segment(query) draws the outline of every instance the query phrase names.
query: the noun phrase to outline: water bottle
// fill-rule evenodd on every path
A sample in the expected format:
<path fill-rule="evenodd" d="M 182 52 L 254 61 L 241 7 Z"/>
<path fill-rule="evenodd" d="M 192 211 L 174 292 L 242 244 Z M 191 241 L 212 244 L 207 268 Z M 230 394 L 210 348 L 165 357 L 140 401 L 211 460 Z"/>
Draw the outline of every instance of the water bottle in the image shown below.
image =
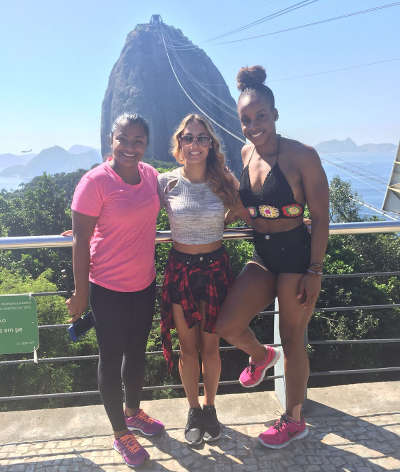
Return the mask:
<path fill-rule="evenodd" d="M 84 315 L 74 322 L 68 327 L 68 331 L 70 339 L 74 342 L 78 341 L 82 336 L 94 326 L 94 318 L 92 312 L 88 311 Z"/>
<path fill-rule="evenodd" d="M 71 341 L 76 342 L 88 331 L 94 326 L 94 318 L 92 313 L 93 312 L 89 311 L 75 321 L 67 328 Z M 62 279 L 64 279 L 64 283 L 68 291 L 68 292 L 72 292 L 68 282 L 67 271 L 63 268 L 61 271 L 62 275 Z"/>

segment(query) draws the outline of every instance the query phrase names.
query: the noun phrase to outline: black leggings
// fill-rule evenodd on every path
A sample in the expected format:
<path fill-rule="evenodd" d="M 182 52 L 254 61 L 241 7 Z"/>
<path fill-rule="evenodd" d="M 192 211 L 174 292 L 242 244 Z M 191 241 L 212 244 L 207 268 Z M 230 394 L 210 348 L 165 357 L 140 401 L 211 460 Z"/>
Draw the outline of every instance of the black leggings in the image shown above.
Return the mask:
<path fill-rule="evenodd" d="M 106 411 L 114 431 L 121 431 L 126 429 L 123 407 L 122 379 L 125 387 L 125 396 L 126 406 L 133 409 L 139 408 L 141 391 L 144 379 L 145 351 L 154 313 L 155 281 L 143 291 L 133 292 L 116 292 L 95 284 L 90 283 L 90 302 L 94 317 L 99 350 L 98 377 L 99 388 Z"/>

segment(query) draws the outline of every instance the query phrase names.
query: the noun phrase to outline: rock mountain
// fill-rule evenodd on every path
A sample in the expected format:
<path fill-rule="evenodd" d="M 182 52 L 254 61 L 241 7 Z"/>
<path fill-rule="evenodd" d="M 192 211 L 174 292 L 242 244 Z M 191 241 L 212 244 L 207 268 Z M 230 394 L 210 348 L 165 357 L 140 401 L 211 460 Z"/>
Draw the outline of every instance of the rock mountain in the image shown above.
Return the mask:
<path fill-rule="evenodd" d="M 236 105 L 222 76 L 206 53 L 196 46 L 177 29 L 163 23 L 159 15 L 153 15 L 149 24 L 138 24 L 135 29 L 129 33 L 119 58 L 112 69 L 102 105 L 101 132 L 101 144 L 103 160 L 110 151 L 109 134 L 113 120 L 123 112 L 137 112 L 148 120 L 150 127 L 150 141 L 146 157 L 169 162 L 172 158 L 169 152 L 171 135 L 181 120 L 186 114 L 199 111 L 187 96 L 183 90 L 212 118 L 233 133 L 243 139 L 238 118 L 236 114 Z M 226 132 L 214 125 L 219 136 L 223 142 L 228 164 L 237 173 L 241 167 L 240 151 L 242 144 Z M 171 68 L 166 50 L 170 54 Z"/>
<path fill-rule="evenodd" d="M 30 158 L 28 162 L 21 162 L 21 157 L 14 155 L 0 155 L 0 164 L 1 162 L 1 157 L 6 156 L 13 165 L 7 167 L 0 171 L 0 177 L 21 177 L 21 179 L 29 179 L 41 175 L 44 171 L 48 174 L 54 174 L 63 172 L 66 173 L 72 172 L 78 169 L 90 169 L 92 166 L 101 162 L 100 154 L 98 150 L 86 146 L 74 145 L 68 151 L 59 146 L 55 146 L 43 150 L 38 154 Z"/>
<path fill-rule="evenodd" d="M 325 141 L 320 143 L 315 146 L 318 152 L 323 152 L 331 153 L 350 152 L 364 152 L 385 153 L 394 152 L 396 149 L 396 145 L 389 143 L 370 143 L 358 145 L 350 138 L 343 140 L 335 140 Z"/>

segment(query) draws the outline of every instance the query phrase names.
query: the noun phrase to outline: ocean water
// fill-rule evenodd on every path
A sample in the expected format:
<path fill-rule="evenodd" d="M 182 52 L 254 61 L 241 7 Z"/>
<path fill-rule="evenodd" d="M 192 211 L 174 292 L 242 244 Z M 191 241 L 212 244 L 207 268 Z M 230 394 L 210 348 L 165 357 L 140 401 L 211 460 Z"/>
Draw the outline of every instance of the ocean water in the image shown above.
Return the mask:
<path fill-rule="evenodd" d="M 395 153 L 378 154 L 363 152 L 349 153 L 321 153 L 320 156 L 329 181 L 334 177 L 338 176 L 342 179 L 350 182 L 353 190 L 357 192 L 361 200 L 379 209 L 381 209 L 392 170 Z M 20 178 L 8 178 L 0 177 L 0 189 L 12 190 L 16 189 L 21 182 Z M 363 207 L 362 206 L 361 214 L 371 215 L 378 214 Z"/>
<path fill-rule="evenodd" d="M 10 191 L 18 189 L 18 187 L 21 183 L 26 182 L 27 182 L 26 178 L 25 180 L 19 177 L 1 177 L 0 175 L 0 190 L 5 190 Z"/>
<path fill-rule="evenodd" d="M 351 183 L 353 191 L 357 192 L 360 200 L 378 209 L 382 209 L 383 202 L 392 171 L 395 156 L 395 152 L 391 153 L 379 154 L 364 152 L 349 152 L 345 153 L 320 153 L 321 160 L 329 181 L 336 176 Z M 360 207 L 360 213 L 363 215 L 379 215 L 378 213 L 371 211 L 364 207 Z"/>

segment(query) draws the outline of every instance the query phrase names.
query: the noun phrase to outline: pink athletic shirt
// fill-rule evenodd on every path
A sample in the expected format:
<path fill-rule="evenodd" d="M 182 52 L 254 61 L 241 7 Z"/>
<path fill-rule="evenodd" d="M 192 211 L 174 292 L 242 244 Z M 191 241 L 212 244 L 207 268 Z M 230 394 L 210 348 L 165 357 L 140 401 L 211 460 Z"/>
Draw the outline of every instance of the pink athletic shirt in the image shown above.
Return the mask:
<path fill-rule="evenodd" d="M 71 207 L 73 211 L 98 218 L 90 243 L 90 256 L 89 281 L 111 290 L 122 292 L 130 292 L 143 290 L 151 284 L 155 276 L 155 249 L 156 221 L 160 206 L 157 187 L 157 170 L 145 163 L 139 162 L 138 166 L 141 182 L 136 185 L 127 184 L 111 167 L 108 163 L 104 162 L 95 168 L 89 171 L 82 177 L 75 190 Z"/>

